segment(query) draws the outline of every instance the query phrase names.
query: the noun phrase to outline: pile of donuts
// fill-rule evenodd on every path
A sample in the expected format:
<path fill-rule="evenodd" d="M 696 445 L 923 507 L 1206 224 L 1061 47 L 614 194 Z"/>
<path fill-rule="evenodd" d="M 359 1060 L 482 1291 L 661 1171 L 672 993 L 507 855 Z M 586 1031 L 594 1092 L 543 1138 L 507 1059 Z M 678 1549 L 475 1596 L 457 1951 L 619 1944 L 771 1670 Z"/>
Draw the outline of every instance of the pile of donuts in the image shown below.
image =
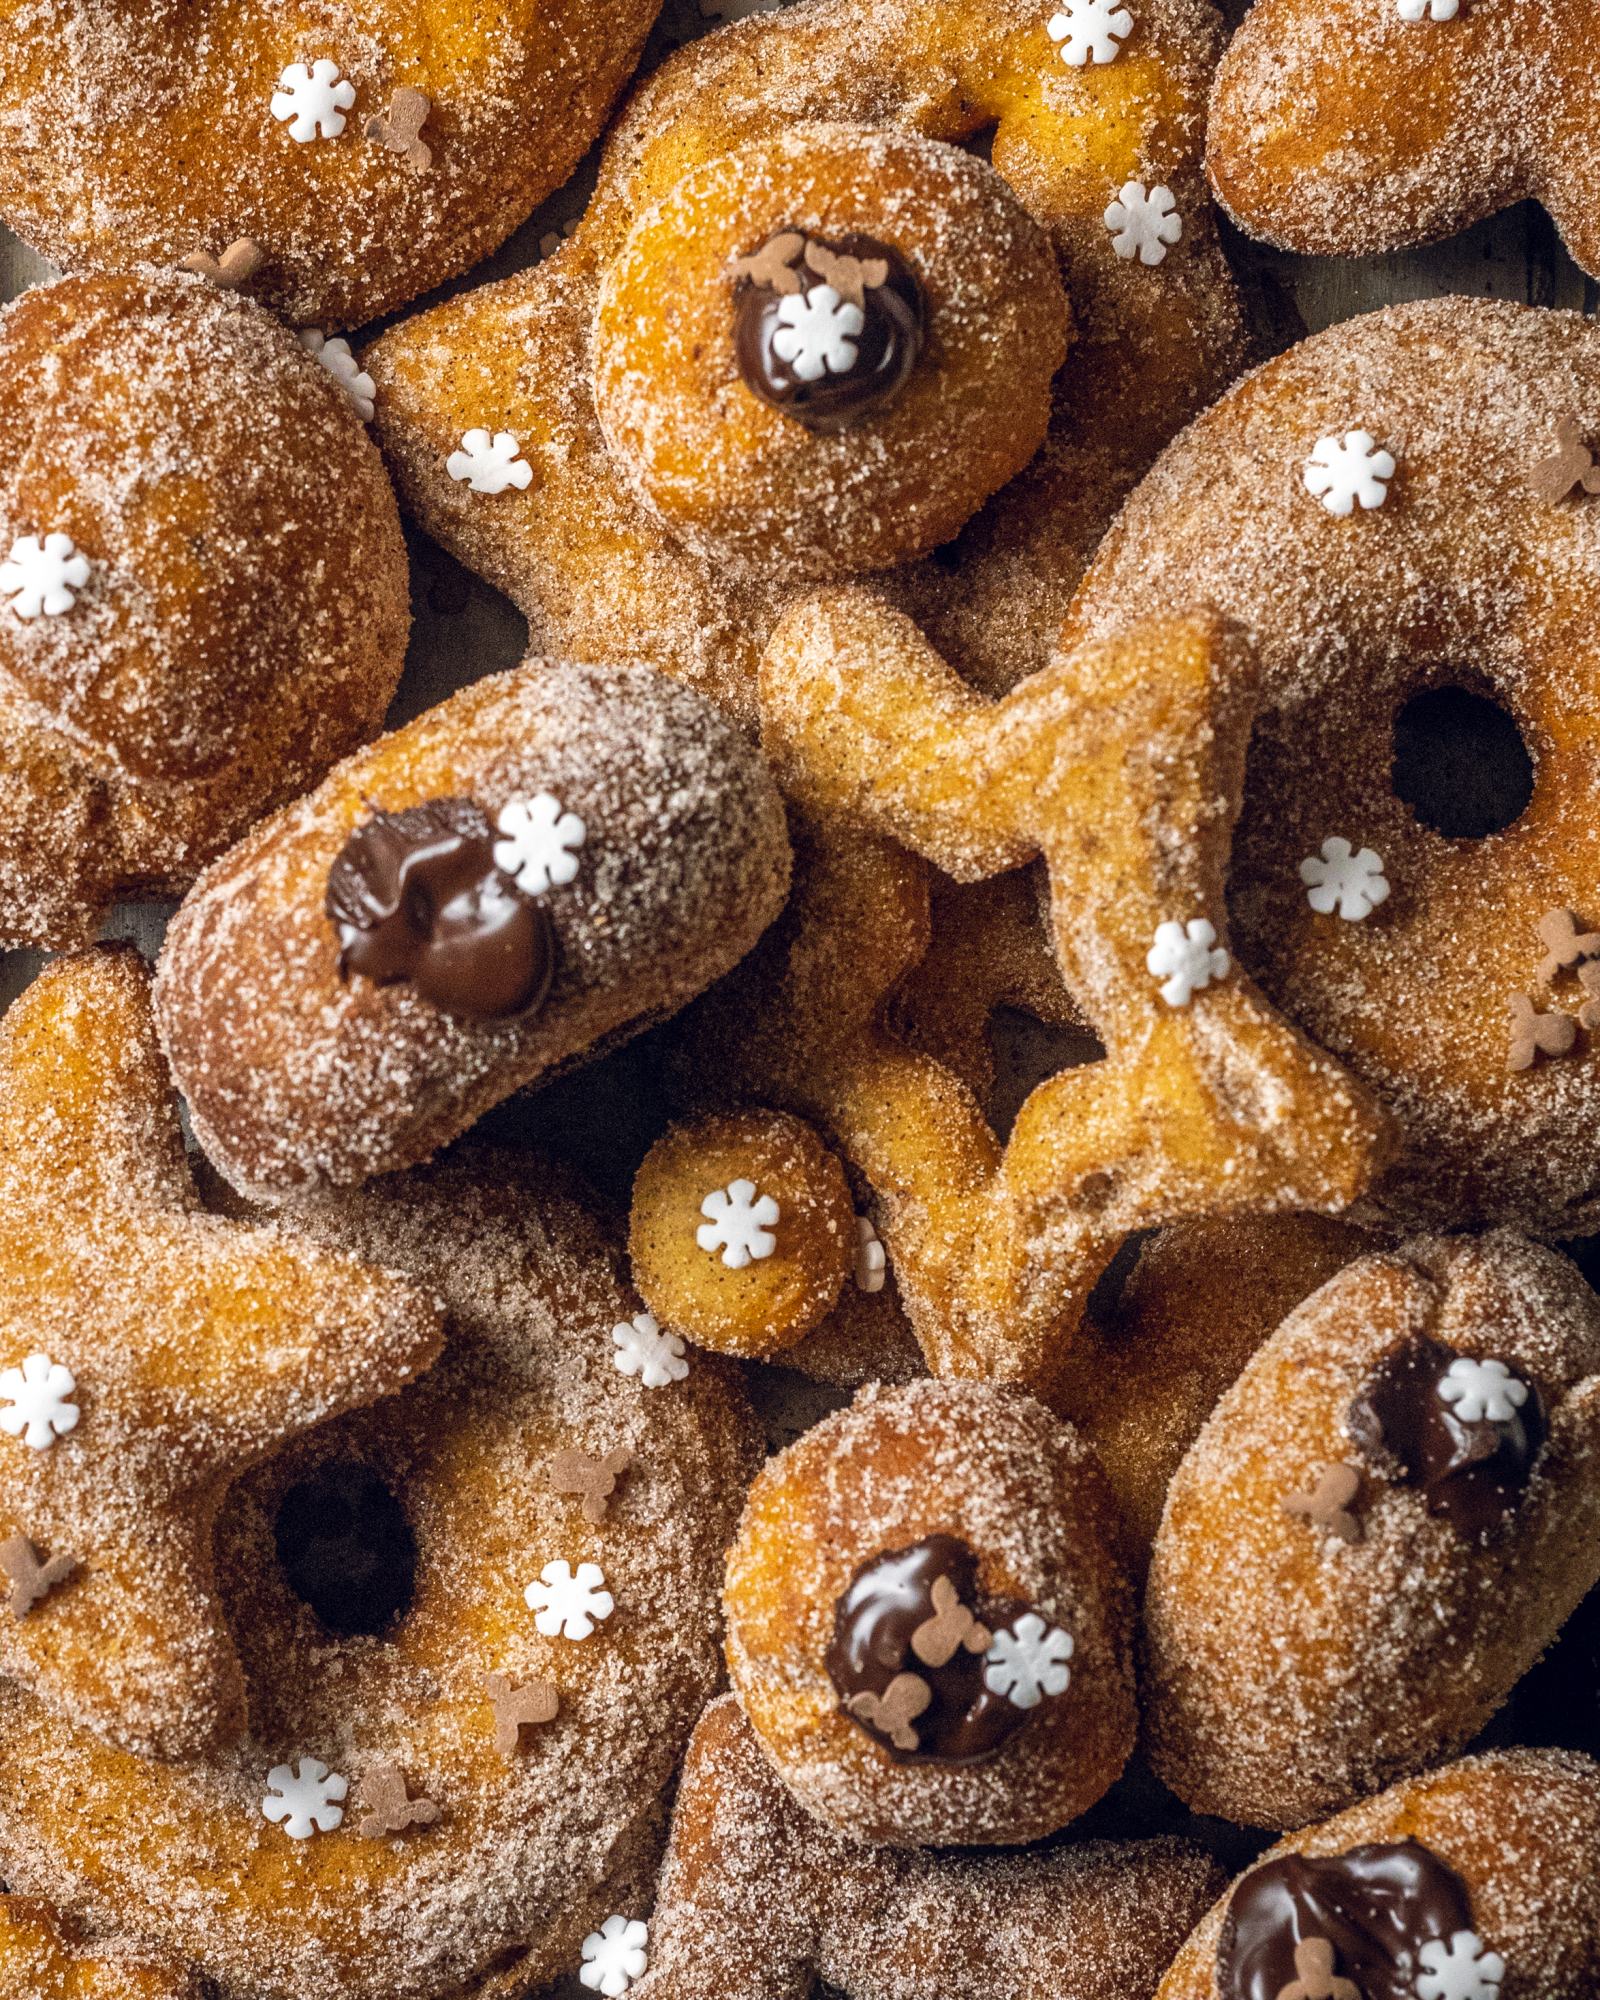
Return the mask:
<path fill-rule="evenodd" d="M 1600 1202 L 1600 319 L 1485 297 L 1424 297 L 1297 336 L 1261 273 L 1429 244 L 1533 196 L 1597 282 L 1597 0 L 1257 0 L 1230 34 L 1207 0 L 667 0 L 57 0 L 0 9 L 0 221 L 57 268 L 0 310 L 0 1032 L 0 2000 L 1301 2000 L 1593 2000 L 1600 1991 Z M 484 640 L 496 590 L 528 629 L 516 666 Z"/>

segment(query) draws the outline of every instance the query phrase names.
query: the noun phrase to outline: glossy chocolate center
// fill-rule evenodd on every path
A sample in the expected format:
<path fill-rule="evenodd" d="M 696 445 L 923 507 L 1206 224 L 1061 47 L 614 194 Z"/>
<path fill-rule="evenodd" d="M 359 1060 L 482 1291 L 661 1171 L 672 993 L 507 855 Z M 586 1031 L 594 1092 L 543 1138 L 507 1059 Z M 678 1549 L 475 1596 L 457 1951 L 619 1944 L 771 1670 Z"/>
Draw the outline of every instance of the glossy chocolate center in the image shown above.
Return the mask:
<path fill-rule="evenodd" d="M 1361 1846 L 1342 1856 L 1318 1859 L 1292 1854 L 1267 1863 L 1246 1876 L 1233 1894 L 1218 1946 L 1217 1977 L 1220 2000 L 1275 2000 L 1297 1980 L 1296 1947 L 1303 1941 L 1326 1940 L 1334 1946 L 1336 1975 L 1355 1983 L 1365 2000 L 1415 2000 L 1422 1947 L 1473 1928 L 1469 1892 L 1459 1876 L 1419 1842 L 1409 1839 L 1398 1844 Z"/>
<path fill-rule="evenodd" d="M 939 1614 L 933 1588 L 940 1578 L 949 1580 L 960 1602 L 992 1630 L 1027 1612 L 1027 1605 L 978 1603 L 976 1557 L 964 1543 L 948 1535 L 936 1535 L 905 1549 L 880 1555 L 859 1568 L 835 1609 L 835 1633 L 825 1664 L 846 1712 L 899 1763 L 973 1764 L 995 1755 L 1027 1722 L 1030 1712 L 984 1686 L 984 1654 L 959 1646 L 943 1665 L 931 1665 L 913 1651 L 913 1636 Z M 916 1748 L 895 1742 L 892 1729 L 851 1703 L 857 1696 L 887 1697 L 892 1684 L 902 1675 L 916 1675 L 928 1688 L 931 1700 L 911 1721 Z"/>
<path fill-rule="evenodd" d="M 860 233 L 822 239 L 787 229 L 769 238 L 745 265 L 768 266 L 767 276 L 741 275 L 735 306 L 734 345 L 741 378 L 758 397 L 816 432 L 841 432 L 883 414 L 901 393 L 925 346 L 926 305 L 922 286 L 907 261 L 894 247 Z M 792 258 L 784 263 L 781 253 L 792 245 Z"/>
<path fill-rule="evenodd" d="M 1347 1427 L 1354 1441 L 1375 1460 L 1395 1464 L 1406 1482 L 1421 1489 L 1429 1511 L 1448 1519 L 1464 1536 L 1480 1540 L 1498 1529 L 1524 1493 L 1548 1431 L 1543 1401 L 1532 1383 L 1524 1405 L 1508 1420 L 1465 1421 L 1438 1391 L 1459 1354 L 1439 1341 L 1418 1338 L 1384 1362 L 1347 1412 Z"/>
<path fill-rule="evenodd" d="M 381 986 L 409 980 L 421 996 L 451 1015 L 471 1020 L 500 1020 L 537 1010 L 548 995 L 555 962 L 555 939 L 548 916 L 494 862 L 495 835 L 483 810 L 469 799 L 436 800 L 393 814 L 379 810 L 352 832 L 330 870 L 324 907 L 340 938 L 340 977 L 363 976 Z"/>

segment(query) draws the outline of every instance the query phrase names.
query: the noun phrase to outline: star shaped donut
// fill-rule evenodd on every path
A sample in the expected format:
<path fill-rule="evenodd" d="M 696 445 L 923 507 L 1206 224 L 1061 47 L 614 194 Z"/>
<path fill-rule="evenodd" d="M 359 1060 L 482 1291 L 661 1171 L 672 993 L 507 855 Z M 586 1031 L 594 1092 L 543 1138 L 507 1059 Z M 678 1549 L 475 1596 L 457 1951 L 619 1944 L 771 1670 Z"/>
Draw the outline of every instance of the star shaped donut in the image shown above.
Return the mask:
<path fill-rule="evenodd" d="M 214 1589 L 210 1532 L 222 1494 L 237 1474 L 306 1428 L 393 1391 L 432 1363 L 441 1343 L 437 1307 L 402 1280 L 268 1227 L 249 1227 L 205 1213 L 190 1175 L 167 1072 L 154 1035 L 144 965 L 130 949 L 100 948 L 54 962 L 0 1021 L 0 1541 L 22 1567 L 57 1579 L 0 1601 L 0 1669 L 70 1717 L 133 1752 L 175 1760 L 203 1753 L 244 1726 L 241 1668 Z"/>
<path fill-rule="evenodd" d="M 1307 254 L 1366 255 L 1438 240 L 1519 200 L 1536 197 L 1548 209 L 1575 260 L 1592 276 L 1600 275 L 1600 224 L 1593 193 L 1600 170 L 1600 78 L 1592 54 L 1600 24 L 1597 0 L 1258 0 L 1238 30 L 1218 73 L 1208 129 L 1208 170 L 1221 204 L 1253 236 Z"/>

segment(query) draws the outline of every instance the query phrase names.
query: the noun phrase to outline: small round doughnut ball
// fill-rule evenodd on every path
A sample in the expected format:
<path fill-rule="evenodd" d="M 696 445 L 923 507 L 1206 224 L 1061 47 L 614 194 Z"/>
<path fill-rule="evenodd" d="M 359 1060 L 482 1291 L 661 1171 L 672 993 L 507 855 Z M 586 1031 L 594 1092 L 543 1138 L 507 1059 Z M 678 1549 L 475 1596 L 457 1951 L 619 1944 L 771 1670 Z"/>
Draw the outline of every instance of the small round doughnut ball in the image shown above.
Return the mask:
<path fill-rule="evenodd" d="M 856 1239 L 855 1212 L 842 1166 L 805 1122 L 784 1113 L 753 1109 L 676 1125 L 650 1150 L 634 1183 L 629 1242 L 635 1284 L 661 1324 L 713 1350 L 757 1358 L 788 1348 L 817 1326 L 837 1301 L 851 1266 Z"/>
<path fill-rule="evenodd" d="M 797 126 L 696 167 L 638 219 L 603 281 L 593 350 L 596 407 L 608 445 L 663 522 L 698 551 L 745 571 L 819 578 L 878 568 L 919 556 L 955 535 L 982 502 L 1029 461 L 1046 432 L 1052 379 L 1066 353 L 1069 313 L 1048 239 L 986 162 L 920 136 L 841 125 Z"/>
<path fill-rule="evenodd" d="M 1503 1995 L 1505 2000 L 1590 2000 L 1600 1985 L 1600 1767 L 1586 1757 L 1551 1750 L 1518 1750 L 1469 1758 L 1401 1784 L 1282 1842 L 1242 1876 L 1197 1927 L 1162 1981 L 1156 2000 L 1276 2000 L 1281 1992 L 1296 1992 L 1296 1947 L 1307 1939 L 1333 1937 L 1338 1980 L 1353 1980 L 1362 2000 Z M 1308 1982 L 1313 1992 L 1341 1993 L 1345 1987 Z"/>
<path fill-rule="evenodd" d="M 1135 1738 L 1128 1590 L 1118 1561 L 1116 1508 L 1090 1449 L 1040 1404 L 1010 1388 L 927 1380 L 888 1390 L 871 1386 L 768 1463 L 753 1485 L 728 1565 L 724 1603 L 731 1682 L 774 1768 L 804 1806 L 849 1838 L 898 1846 L 1024 1844 L 1054 1832 L 1090 1807 L 1119 1776 Z"/>
<path fill-rule="evenodd" d="M 7 943 L 81 941 L 117 895 L 179 888 L 265 811 L 305 791 L 335 761 L 377 731 L 400 676 L 409 627 L 408 565 L 392 488 L 348 393 L 268 312 L 193 277 L 144 270 L 35 288 L 0 313 L 0 607 L 0 939 Z"/>

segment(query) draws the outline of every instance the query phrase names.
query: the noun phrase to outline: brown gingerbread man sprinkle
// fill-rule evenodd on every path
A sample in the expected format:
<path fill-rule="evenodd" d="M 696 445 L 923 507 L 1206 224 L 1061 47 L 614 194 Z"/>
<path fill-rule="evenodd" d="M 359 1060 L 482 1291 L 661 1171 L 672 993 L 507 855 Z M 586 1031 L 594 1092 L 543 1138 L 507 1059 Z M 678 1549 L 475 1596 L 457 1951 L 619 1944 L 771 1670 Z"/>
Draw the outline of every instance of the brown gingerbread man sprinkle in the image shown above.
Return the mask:
<path fill-rule="evenodd" d="M 357 1828 L 361 1839 L 374 1839 L 403 1832 L 412 1827 L 426 1827 L 435 1824 L 440 1816 L 439 1806 L 426 1797 L 410 1798 L 405 1778 L 397 1766 L 386 1763 L 375 1766 L 362 1783 L 360 1801 L 365 1810 Z"/>
<path fill-rule="evenodd" d="M 1363 2000 L 1363 1995 L 1355 1982 L 1336 1974 L 1334 1945 L 1326 1939 L 1314 1938 L 1300 1941 L 1295 1950 L 1296 1979 L 1281 1988 L 1275 2000 Z"/>
<path fill-rule="evenodd" d="M 948 1576 L 938 1576 L 933 1581 L 930 1592 L 935 1615 L 916 1628 L 911 1637 L 911 1650 L 919 1661 L 932 1668 L 942 1668 L 963 1648 L 973 1654 L 986 1653 L 993 1642 L 992 1635 L 960 1601 L 955 1585 Z"/>
<path fill-rule="evenodd" d="M 804 263 L 842 298 L 860 308 L 865 305 L 865 291 L 882 287 L 887 282 L 889 267 L 885 259 L 861 259 L 845 254 L 836 254 L 819 242 L 807 241 Z"/>
<path fill-rule="evenodd" d="M 1586 996 L 1578 1012 L 1578 1021 L 1585 1030 L 1592 1032 L 1600 1028 L 1600 961 L 1592 961 L 1581 966 L 1578 973 L 1579 982 Z"/>
<path fill-rule="evenodd" d="M 735 260 L 731 268 L 733 277 L 746 279 L 775 293 L 786 296 L 798 293 L 803 286 L 799 272 L 792 268 L 794 260 L 805 246 L 805 239 L 797 232 L 783 232 L 771 238 L 755 252 Z"/>
<path fill-rule="evenodd" d="M 901 1672 L 893 1678 L 881 1696 L 866 1690 L 852 1695 L 846 1705 L 851 1714 L 889 1738 L 895 1748 L 907 1752 L 918 1750 L 920 1739 L 912 1723 L 931 1705 L 932 1689 L 919 1675 Z"/>
<path fill-rule="evenodd" d="M 1515 1073 L 1530 1069 L 1540 1054 L 1553 1058 L 1567 1054 L 1573 1048 L 1578 1024 L 1571 1016 L 1561 1012 L 1540 1013 L 1526 994 L 1513 995 L 1509 1003 L 1510 1029 L 1507 1062 L 1508 1072 Z"/>
<path fill-rule="evenodd" d="M 551 1683 L 539 1679 L 517 1686 L 504 1673 L 492 1672 L 485 1676 L 483 1686 L 493 1705 L 495 1717 L 494 1744 L 503 1756 L 510 1758 L 517 1753 L 522 1727 L 540 1726 L 554 1720 L 559 1710 L 559 1694 Z"/>
<path fill-rule="evenodd" d="M 181 260 L 180 269 L 205 277 L 223 290 L 237 291 L 248 285 L 264 263 L 264 253 L 253 239 L 244 236 L 230 243 L 219 258 L 199 249 Z"/>
<path fill-rule="evenodd" d="M 618 1482 L 632 1464 L 633 1454 L 627 1447 L 618 1447 L 598 1458 L 577 1449 L 565 1449 L 557 1453 L 551 1462 L 549 1475 L 553 1490 L 560 1495 L 582 1495 L 582 1511 L 585 1519 L 593 1525 L 603 1521 Z"/>
<path fill-rule="evenodd" d="M 55 1588 L 66 1581 L 80 1567 L 75 1557 L 59 1554 L 42 1561 L 30 1539 L 17 1534 L 0 1545 L 0 1571 L 11 1583 L 9 1607 L 14 1618 L 20 1621 Z"/>
<path fill-rule="evenodd" d="M 1360 1490 L 1361 1475 L 1354 1467 L 1340 1463 L 1326 1469 L 1310 1493 L 1290 1495 L 1283 1503 L 1287 1512 L 1323 1528 L 1348 1544 L 1358 1543 L 1363 1537 L 1363 1526 L 1351 1507 Z"/>
<path fill-rule="evenodd" d="M 1528 482 L 1536 497 L 1551 504 L 1560 503 L 1580 488 L 1586 495 L 1600 493 L 1600 467 L 1596 466 L 1594 452 L 1586 442 L 1582 427 L 1571 417 L 1559 420 L 1556 426 L 1556 449 L 1553 454 L 1538 461 L 1529 471 Z"/>
<path fill-rule="evenodd" d="M 1547 951 L 1536 970 L 1536 979 L 1541 986 L 1549 986 L 1561 970 L 1572 967 L 1582 960 L 1600 956 L 1600 933 L 1579 933 L 1572 913 L 1564 909 L 1554 909 L 1541 918 L 1537 926 L 1537 935 Z"/>
<path fill-rule="evenodd" d="M 387 114 L 377 114 L 369 119 L 365 129 L 367 138 L 387 150 L 405 158 L 413 171 L 419 174 L 427 172 L 433 161 L 433 150 L 420 136 L 433 110 L 431 98 L 419 89 L 407 86 L 393 91 Z"/>

